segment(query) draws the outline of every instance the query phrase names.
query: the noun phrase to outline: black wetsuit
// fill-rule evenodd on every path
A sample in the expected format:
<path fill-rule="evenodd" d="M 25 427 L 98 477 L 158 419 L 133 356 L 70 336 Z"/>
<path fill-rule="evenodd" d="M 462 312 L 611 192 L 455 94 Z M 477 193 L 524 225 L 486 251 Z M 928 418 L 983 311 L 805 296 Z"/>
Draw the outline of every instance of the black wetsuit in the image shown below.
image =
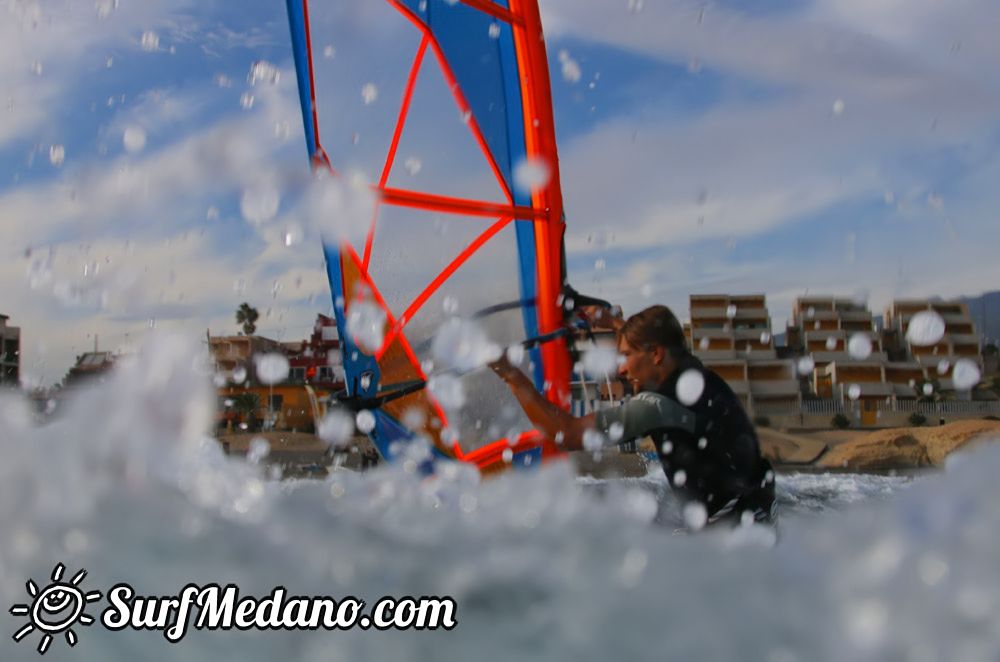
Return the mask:
<path fill-rule="evenodd" d="M 770 463 L 762 457 L 756 432 L 740 401 L 725 381 L 689 353 L 679 358 L 677 368 L 657 390 L 643 392 L 619 407 L 597 412 L 597 427 L 616 443 L 647 435 L 652 437 L 670 485 L 685 502 L 697 501 L 705 505 L 710 523 L 726 519 L 739 523 L 748 511 L 755 521 L 772 521 L 774 514 L 774 475 Z M 691 395 L 678 399 L 678 381 L 698 383 L 698 374 L 704 382 L 699 396 L 688 405 Z"/>

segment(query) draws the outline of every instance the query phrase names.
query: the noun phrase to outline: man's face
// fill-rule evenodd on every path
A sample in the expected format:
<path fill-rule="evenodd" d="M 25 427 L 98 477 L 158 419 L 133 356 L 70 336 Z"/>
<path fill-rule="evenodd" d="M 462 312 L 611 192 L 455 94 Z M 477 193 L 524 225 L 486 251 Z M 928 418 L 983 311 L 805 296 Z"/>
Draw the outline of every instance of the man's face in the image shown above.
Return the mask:
<path fill-rule="evenodd" d="M 629 381 L 636 393 L 645 390 L 654 389 L 659 386 L 660 372 L 657 367 L 657 357 L 662 363 L 663 350 L 658 348 L 653 350 L 645 350 L 637 348 L 628 343 L 625 337 L 620 337 L 618 343 L 618 352 L 623 357 L 623 361 L 619 367 L 619 375 Z"/>

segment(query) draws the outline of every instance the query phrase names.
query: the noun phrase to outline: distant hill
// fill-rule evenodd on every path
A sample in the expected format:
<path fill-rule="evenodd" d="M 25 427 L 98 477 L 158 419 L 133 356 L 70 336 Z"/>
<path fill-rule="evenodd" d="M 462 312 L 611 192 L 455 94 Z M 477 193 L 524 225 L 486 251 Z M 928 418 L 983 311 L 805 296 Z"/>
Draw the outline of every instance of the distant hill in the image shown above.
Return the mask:
<path fill-rule="evenodd" d="M 1000 337 L 1000 291 L 991 291 L 976 297 L 959 297 L 960 300 L 968 304 L 970 314 L 976 327 L 976 331 L 987 341 L 997 342 Z"/>

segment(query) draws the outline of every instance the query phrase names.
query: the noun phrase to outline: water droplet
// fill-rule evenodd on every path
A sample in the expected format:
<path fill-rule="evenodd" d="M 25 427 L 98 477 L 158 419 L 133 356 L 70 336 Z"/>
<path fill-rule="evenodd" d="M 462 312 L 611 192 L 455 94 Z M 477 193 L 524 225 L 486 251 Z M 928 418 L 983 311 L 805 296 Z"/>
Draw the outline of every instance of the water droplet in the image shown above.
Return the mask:
<path fill-rule="evenodd" d="M 582 357 L 581 366 L 587 375 L 595 379 L 604 379 L 615 376 L 617 372 L 619 364 L 619 354 L 613 347 L 602 345 L 598 345 L 584 352 Z"/>
<path fill-rule="evenodd" d="M 43 66 L 41 62 L 36 60 L 32 63 L 31 68 L 32 73 L 37 76 L 41 76 L 43 72 Z"/>
<path fill-rule="evenodd" d="M 420 159 L 411 156 L 407 158 L 404 162 L 404 168 L 412 177 L 418 174 L 422 168 L 422 163 Z"/>
<path fill-rule="evenodd" d="M 603 434 L 593 429 L 584 430 L 582 441 L 583 450 L 594 452 L 601 450 L 605 444 L 605 438 Z"/>
<path fill-rule="evenodd" d="M 981 378 L 981 373 L 979 367 L 974 361 L 965 358 L 956 360 L 952 373 L 952 379 L 956 390 L 970 390 L 978 384 Z"/>
<path fill-rule="evenodd" d="M 147 139 L 146 133 L 144 129 L 138 126 L 133 125 L 126 128 L 123 133 L 123 145 L 126 151 L 130 153 L 136 153 L 140 151 L 145 147 Z"/>
<path fill-rule="evenodd" d="M 274 85 L 278 83 L 280 79 L 280 71 L 276 66 L 264 60 L 258 60 L 251 65 L 247 78 L 247 82 L 252 86 L 256 86 L 259 83 L 265 83 L 270 85 Z"/>
<path fill-rule="evenodd" d="M 645 298 L 650 298 L 653 292 L 653 288 L 651 284 L 645 282 L 640 288 L 640 294 Z"/>
<path fill-rule="evenodd" d="M 355 421 L 358 430 L 365 434 L 369 434 L 375 429 L 376 423 L 375 415 L 369 410 L 362 410 L 357 413 Z"/>
<path fill-rule="evenodd" d="M 515 186 L 520 190 L 524 192 L 531 192 L 542 188 L 548 184 L 551 174 L 550 169 L 545 159 L 538 157 L 529 158 L 521 160 L 515 167 L 514 174 Z"/>
<path fill-rule="evenodd" d="M 277 213 L 280 203 L 280 192 L 269 183 L 263 182 L 251 188 L 245 189 L 241 197 L 240 204 L 241 213 L 244 219 L 253 225 L 258 226 L 274 218 Z"/>
<path fill-rule="evenodd" d="M 906 338 L 911 345 L 918 346 L 929 346 L 937 344 L 945 334 L 945 322 L 935 310 L 925 310 L 914 314 L 907 327 Z"/>
<path fill-rule="evenodd" d="M 930 383 L 924 383 L 922 387 L 922 391 L 924 396 L 931 396 L 934 391 L 934 386 Z"/>
<path fill-rule="evenodd" d="M 685 470 L 679 469 L 674 473 L 673 478 L 673 485 L 677 487 L 683 487 L 686 483 L 687 476 Z"/>
<path fill-rule="evenodd" d="M 240 98 L 240 103 L 241 107 L 245 110 L 249 110 L 253 108 L 255 101 L 254 95 L 249 92 L 244 92 Z"/>
<path fill-rule="evenodd" d="M 669 455 L 673 450 L 673 446 L 672 442 L 668 441 L 664 441 L 661 446 L 661 453 L 665 455 Z"/>
<path fill-rule="evenodd" d="M 458 303 L 457 299 L 451 296 L 446 296 L 443 301 L 442 308 L 445 313 L 450 315 L 454 315 L 458 310 Z"/>
<path fill-rule="evenodd" d="M 61 166 L 63 164 L 65 157 L 65 149 L 63 145 L 59 144 L 54 144 L 50 146 L 49 155 L 49 159 L 51 164 L 57 167 Z"/>
<path fill-rule="evenodd" d="M 942 376 L 947 374 L 951 366 L 948 360 L 941 360 L 937 365 L 937 373 Z"/>
<path fill-rule="evenodd" d="M 707 523 L 708 519 L 707 508 L 699 501 L 689 501 L 683 508 L 682 513 L 685 524 L 690 530 L 697 531 L 703 529 Z"/>
<path fill-rule="evenodd" d="M 703 437 L 701 437 L 698 441 L 697 445 L 699 449 L 703 450 L 707 448 L 708 442 L 707 438 Z"/>
<path fill-rule="evenodd" d="M 247 376 L 247 372 L 245 368 L 241 366 L 237 366 L 239 367 L 234 368 L 231 374 L 231 381 L 236 384 L 240 384 L 244 382 Z"/>
<path fill-rule="evenodd" d="M 766 345 L 770 343 L 771 338 L 771 334 L 767 331 L 763 331 L 760 336 L 760 342 Z"/>
<path fill-rule="evenodd" d="M 704 337 L 699 340 L 699 350 L 703 351 L 707 351 L 710 346 L 710 341 L 708 337 Z"/>
<path fill-rule="evenodd" d="M 140 45 L 143 51 L 150 52 L 156 52 L 159 48 L 159 38 L 156 32 L 148 30 L 142 33 Z"/>
<path fill-rule="evenodd" d="M 542 188 L 549 183 L 549 178 L 551 174 L 548 163 L 540 156 L 521 160 L 514 169 L 514 185 L 520 190 L 527 193 Z"/>
<path fill-rule="evenodd" d="M 291 131 L 291 124 L 286 120 L 275 122 L 274 129 L 274 134 L 276 139 L 281 142 L 285 142 L 289 138 Z"/>
<path fill-rule="evenodd" d="M 292 224 L 287 227 L 283 239 L 285 247 L 290 247 L 301 242 L 303 238 L 303 230 L 297 224 Z"/>
<path fill-rule="evenodd" d="M 848 391 L 848 396 L 852 401 L 856 400 L 860 397 L 861 393 L 861 389 L 860 385 L 856 384 L 850 384 Z"/>
<path fill-rule="evenodd" d="M 270 454 L 271 448 L 270 444 L 267 439 L 260 437 L 254 437 L 249 444 L 247 455 L 247 461 L 254 464 L 258 464 Z"/>
<path fill-rule="evenodd" d="M 284 355 L 276 353 L 268 353 L 264 354 L 255 354 L 254 359 L 257 377 L 263 384 L 275 384 L 285 380 L 288 376 L 290 369 L 289 361 Z"/>
<path fill-rule="evenodd" d="M 460 379 L 452 375 L 444 374 L 442 375 L 435 375 L 428 380 L 427 388 L 438 402 L 447 409 L 454 410 L 458 410 L 465 406 L 466 399 L 464 387 Z"/>
<path fill-rule="evenodd" d="M 832 107 L 832 111 L 834 115 L 839 115 L 843 113 L 845 108 L 845 104 L 842 99 L 838 99 L 834 101 Z"/>
<path fill-rule="evenodd" d="M 324 47 L 323 52 L 323 56 L 327 59 L 331 59 L 335 57 L 336 51 L 334 46 L 329 44 Z"/>
<path fill-rule="evenodd" d="M 512 462 L 513 456 L 513 452 L 511 448 L 507 448 L 503 450 L 501 455 L 503 462 L 508 463 Z"/>
<path fill-rule="evenodd" d="M 518 366 L 523 362 L 526 351 L 523 346 L 518 343 L 507 348 L 506 353 L 506 357 L 511 364 Z"/>
<path fill-rule="evenodd" d="M 108 17 L 113 10 L 117 9 L 120 0 L 97 0 L 95 3 L 95 9 L 99 19 L 104 19 Z"/>
<path fill-rule="evenodd" d="M 377 88 L 374 84 L 369 82 L 362 87 L 361 94 L 364 104 L 369 105 L 373 103 L 377 100 L 378 94 Z"/>
<path fill-rule="evenodd" d="M 563 79 L 571 83 L 575 83 L 580 80 L 582 73 L 579 65 L 570 55 L 567 50 L 564 49 L 559 51 L 558 58 L 561 65 L 561 71 Z"/>
<path fill-rule="evenodd" d="M 800 358 L 797 362 L 796 366 L 799 376 L 810 376 L 815 368 L 814 360 L 808 356 Z"/>
<path fill-rule="evenodd" d="M 498 22 L 493 21 L 489 26 L 488 30 L 488 34 L 491 39 L 498 39 L 500 35 L 501 31 L 501 27 Z"/>
<path fill-rule="evenodd" d="M 628 0 L 627 6 L 630 14 L 636 14 L 642 11 L 644 4 L 644 0 Z"/>
<path fill-rule="evenodd" d="M 616 421 L 610 425 L 608 430 L 608 434 L 610 441 L 617 443 L 622 439 L 624 432 L 624 425 Z"/>
<path fill-rule="evenodd" d="M 701 396 L 705 385 L 704 377 L 700 371 L 692 368 L 684 371 L 679 377 L 676 385 L 676 389 L 678 400 L 683 404 L 689 406 L 695 404 Z"/>
<path fill-rule="evenodd" d="M 502 349 L 490 339 L 485 330 L 470 320 L 451 318 L 441 325 L 433 339 L 431 349 L 432 356 L 438 364 L 464 372 L 482 367 L 498 359 L 501 355 Z"/>
<path fill-rule="evenodd" d="M 373 353 L 381 347 L 385 337 L 386 313 L 381 307 L 373 303 L 364 301 L 357 301 L 352 304 L 347 316 L 347 333 L 353 337 L 359 348 L 368 353 Z"/>
<path fill-rule="evenodd" d="M 858 332 L 851 335 L 848 344 L 848 349 L 850 356 L 856 360 L 865 360 L 869 358 L 873 350 L 872 342 L 870 336 L 866 333 Z"/>

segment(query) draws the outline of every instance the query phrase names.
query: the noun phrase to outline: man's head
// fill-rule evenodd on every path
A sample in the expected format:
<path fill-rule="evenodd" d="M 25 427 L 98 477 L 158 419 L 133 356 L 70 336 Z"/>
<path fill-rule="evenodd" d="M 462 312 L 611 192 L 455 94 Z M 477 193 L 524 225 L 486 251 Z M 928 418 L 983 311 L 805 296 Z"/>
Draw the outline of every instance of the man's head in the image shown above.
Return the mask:
<path fill-rule="evenodd" d="M 633 383 L 637 391 L 657 388 L 674 370 L 678 359 L 688 352 L 682 326 L 667 306 L 656 305 L 645 309 L 629 318 L 618 331 L 618 350 L 625 360 L 619 368 L 619 374 Z"/>

